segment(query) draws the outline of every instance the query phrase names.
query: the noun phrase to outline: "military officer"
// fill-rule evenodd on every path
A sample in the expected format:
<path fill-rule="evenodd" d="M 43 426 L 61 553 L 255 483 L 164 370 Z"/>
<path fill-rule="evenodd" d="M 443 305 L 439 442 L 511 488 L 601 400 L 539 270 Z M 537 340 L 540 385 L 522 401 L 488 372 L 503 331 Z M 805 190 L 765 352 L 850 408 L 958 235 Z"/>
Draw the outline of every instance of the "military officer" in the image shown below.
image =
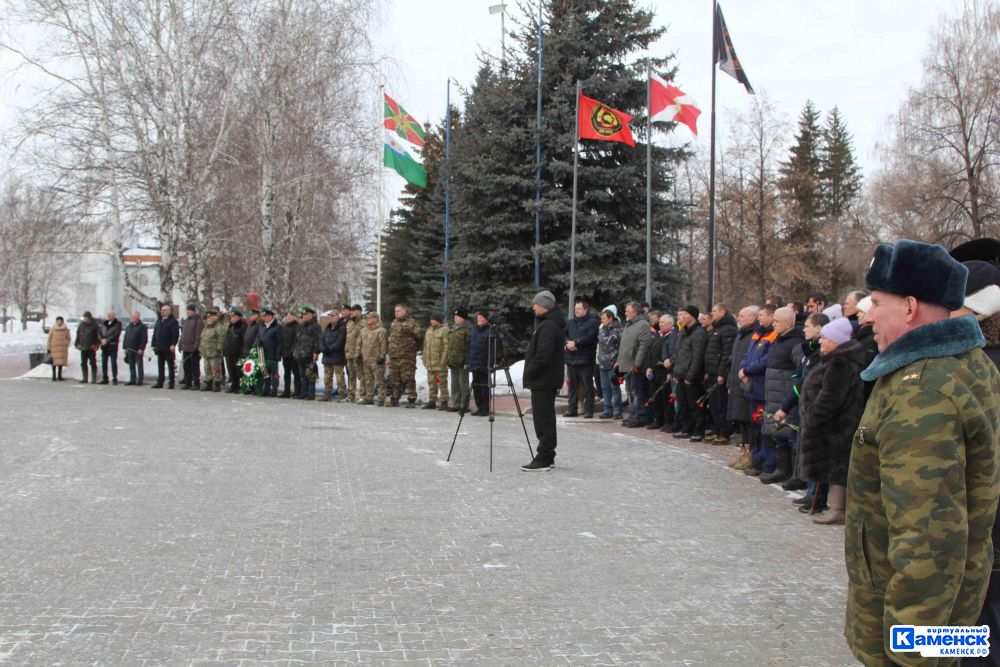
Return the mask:
<path fill-rule="evenodd" d="M 405 388 L 408 395 L 407 408 L 415 408 L 417 397 L 415 382 L 416 355 L 421 346 L 422 330 L 419 324 L 409 315 L 407 307 L 403 304 L 396 304 L 395 309 L 395 319 L 391 324 L 388 338 L 389 374 L 389 381 L 392 387 L 392 397 L 390 405 L 396 407 Z"/>
<path fill-rule="evenodd" d="M 378 313 L 369 311 L 366 316 L 366 327 L 361 331 L 360 340 L 364 377 L 365 394 L 361 404 L 385 406 L 385 365 L 387 352 L 388 338 L 385 328 L 380 324 Z"/>

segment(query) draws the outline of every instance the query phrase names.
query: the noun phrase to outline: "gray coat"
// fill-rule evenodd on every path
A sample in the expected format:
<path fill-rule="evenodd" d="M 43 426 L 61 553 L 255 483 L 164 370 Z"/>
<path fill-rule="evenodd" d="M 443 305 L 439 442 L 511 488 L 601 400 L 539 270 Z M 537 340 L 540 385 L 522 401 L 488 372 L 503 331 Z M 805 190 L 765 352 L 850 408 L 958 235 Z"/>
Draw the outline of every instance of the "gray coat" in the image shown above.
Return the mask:
<path fill-rule="evenodd" d="M 745 396 L 739 376 L 740 367 L 739 362 L 753 343 L 753 334 L 756 329 L 756 324 L 749 327 L 740 329 L 733 343 L 731 359 L 735 360 L 730 366 L 727 382 L 728 393 L 727 420 L 734 422 L 750 422 L 750 405 Z"/>
<path fill-rule="evenodd" d="M 804 338 L 801 329 L 796 328 L 780 336 L 771 346 L 765 378 L 765 411 L 772 414 L 781 409 L 793 382 L 793 377 L 797 372 L 804 355 L 802 348 Z M 777 425 L 772 420 L 764 421 L 763 434 L 783 438 L 793 438 L 797 435 L 791 429 Z M 798 425 L 798 411 L 797 407 L 788 415 L 787 423 Z"/>
<path fill-rule="evenodd" d="M 626 321 L 622 333 L 619 353 L 617 362 L 619 371 L 625 373 L 635 366 L 642 366 L 653 341 L 648 322 L 645 317 L 640 316 L 630 321 Z"/>

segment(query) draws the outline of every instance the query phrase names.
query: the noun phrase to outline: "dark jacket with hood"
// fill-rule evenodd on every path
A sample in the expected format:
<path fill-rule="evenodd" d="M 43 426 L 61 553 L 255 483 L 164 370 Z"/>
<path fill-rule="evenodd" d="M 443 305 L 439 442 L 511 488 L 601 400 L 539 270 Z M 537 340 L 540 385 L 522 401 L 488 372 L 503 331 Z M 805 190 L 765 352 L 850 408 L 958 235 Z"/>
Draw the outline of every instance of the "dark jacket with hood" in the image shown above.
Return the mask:
<path fill-rule="evenodd" d="M 344 318 L 340 318 L 336 324 L 329 323 L 323 332 L 321 339 L 321 350 L 323 354 L 322 363 L 325 365 L 346 365 L 346 357 L 347 323 Z"/>
<path fill-rule="evenodd" d="M 564 355 L 566 364 L 574 366 L 585 365 L 593 365 L 595 362 L 598 340 L 599 321 L 591 312 L 587 312 L 583 317 L 574 317 L 569 320 L 566 326 L 566 341 L 574 341 L 577 349 L 572 351 L 567 349 Z"/>
<path fill-rule="evenodd" d="M 693 324 L 684 328 L 680 335 L 674 359 L 673 374 L 678 380 L 703 380 L 704 370 L 705 350 L 708 343 L 708 334 L 699 323 L 695 322 Z"/>
<path fill-rule="evenodd" d="M 606 326 L 602 324 L 598 330 L 598 363 L 601 370 L 612 370 L 618 358 L 620 347 L 623 328 L 621 323 L 617 318 L 613 318 L 610 324 Z"/>
<path fill-rule="evenodd" d="M 525 356 L 523 376 L 523 385 L 526 389 L 558 391 L 562 387 L 564 377 L 565 321 L 559 309 L 553 309 L 538 317 L 538 324 L 530 339 Z"/>
<path fill-rule="evenodd" d="M 733 343 L 730 356 L 732 360 L 727 378 L 728 394 L 727 412 L 726 417 L 729 421 L 746 423 L 750 421 L 750 415 L 749 404 L 744 393 L 744 386 L 739 378 L 740 364 L 754 340 L 753 336 L 757 329 L 756 322 L 745 328 L 738 329 L 736 337 Z"/>
<path fill-rule="evenodd" d="M 849 341 L 828 354 L 821 356 L 818 364 L 810 370 L 802 388 L 800 400 L 800 421 L 799 446 L 801 470 L 805 480 L 846 486 L 852 442 L 865 407 L 863 384 L 860 376 L 866 356 L 866 349 L 856 341 Z"/>
<path fill-rule="evenodd" d="M 852 335 L 853 340 L 859 343 L 865 349 L 865 355 L 863 363 L 863 369 L 868 367 L 878 354 L 878 346 L 874 334 L 873 325 L 868 325 L 858 326 L 854 331 Z M 875 383 L 866 381 L 864 384 L 864 398 L 866 403 L 872 391 Z"/>
<path fill-rule="evenodd" d="M 714 323 L 712 331 L 710 332 L 705 352 L 705 374 L 709 377 L 709 381 L 714 383 L 718 376 L 727 377 L 730 369 L 733 344 L 737 336 L 738 328 L 736 320 L 730 313 L 726 313 L 718 322 Z"/>

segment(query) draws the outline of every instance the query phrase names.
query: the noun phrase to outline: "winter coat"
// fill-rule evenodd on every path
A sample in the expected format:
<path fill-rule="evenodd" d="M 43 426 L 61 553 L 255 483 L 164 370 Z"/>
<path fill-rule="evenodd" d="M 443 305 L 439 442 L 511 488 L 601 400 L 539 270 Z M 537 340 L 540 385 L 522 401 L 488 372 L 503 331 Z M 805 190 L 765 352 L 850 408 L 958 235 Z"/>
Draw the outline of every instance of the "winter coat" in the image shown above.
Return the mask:
<path fill-rule="evenodd" d="M 281 348 L 283 337 L 283 327 L 275 318 L 269 327 L 263 320 L 259 323 L 258 332 L 258 339 L 257 344 L 261 346 L 264 352 L 265 361 L 278 361 L 281 357 Z"/>
<path fill-rule="evenodd" d="M 365 325 L 360 317 L 351 316 L 348 320 L 346 326 L 346 332 L 345 355 L 347 359 L 360 359 L 362 355 L 361 348 L 361 333 Z"/>
<path fill-rule="evenodd" d="M 68 363 L 68 356 L 71 343 L 71 335 L 68 327 L 64 324 L 55 323 L 50 329 L 48 334 L 47 349 L 52 358 L 52 365 L 57 366 L 66 366 Z"/>
<path fill-rule="evenodd" d="M 293 358 L 296 338 L 300 327 L 300 323 L 294 320 L 291 322 L 285 322 L 282 327 L 282 332 L 280 353 L 282 358 Z"/>
<path fill-rule="evenodd" d="M 799 446 L 800 465 L 805 480 L 846 486 L 852 440 L 864 409 L 863 383 L 860 377 L 865 357 L 865 349 L 857 342 L 849 341 L 828 354 L 821 356 L 818 364 L 810 370 L 801 390 Z"/>
<path fill-rule="evenodd" d="M 204 320 L 196 314 L 185 319 L 182 323 L 180 341 L 177 349 L 184 353 L 190 353 L 198 351 L 200 338 L 204 325 Z"/>
<path fill-rule="evenodd" d="M 567 341 L 573 340 L 577 350 L 566 350 L 564 356 L 566 364 L 572 366 L 593 366 L 598 344 L 598 332 L 600 325 L 599 321 L 591 312 L 587 312 L 583 317 L 572 317 L 567 323 L 565 336 Z"/>
<path fill-rule="evenodd" d="M 252 349 L 256 344 L 260 329 L 263 325 L 262 321 L 258 319 L 257 321 L 253 322 L 248 321 L 245 329 L 240 353 L 243 358 L 248 357 Z"/>
<path fill-rule="evenodd" d="M 470 369 L 478 369 L 482 370 L 487 369 L 489 362 L 489 356 L 487 348 L 489 329 L 489 324 L 482 327 L 475 325 L 472 327 L 468 352 L 467 357 L 467 364 Z"/>
<path fill-rule="evenodd" d="M 165 318 L 161 317 L 157 320 L 155 325 L 151 344 L 154 351 L 160 354 L 169 353 L 171 347 L 175 347 L 179 339 L 179 324 L 175 317 L 171 314 Z"/>
<path fill-rule="evenodd" d="M 77 349 L 82 351 L 95 350 L 99 347 L 100 340 L 99 335 L 99 326 L 96 320 L 92 319 L 89 324 L 81 320 L 78 326 L 74 345 Z"/>
<path fill-rule="evenodd" d="M 531 337 L 526 351 L 523 375 L 523 386 L 527 389 L 557 391 L 563 386 L 565 355 L 565 321 L 560 311 L 555 308 L 539 316 L 537 325 Z"/>
<path fill-rule="evenodd" d="M 885 665 L 888 660 L 885 642 L 891 624 L 933 626 L 972 626 L 980 613 L 989 581 L 993 550 L 990 538 L 1000 494 L 1000 373 L 981 349 L 986 343 L 975 317 L 964 316 L 923 325 L 904 334 L 876 357 L 860 378 L 876 382 L 854 437 L 848 474 L 845 535 L 845 557 L 849 581 L 845 635 L 855 657 L 866 665 Z"/>
<path fill-rule="evenodd" d="M 246 330 L 246 324 L 243 319 L 239 319 L 235 324 L 230 323 L 227 328 L 225 340 L 225 356 L 229 358 L 242 357 L 243 342 Z"/>
<path fill-rule="evenodd" d="M 424 366 L 428 371 L 443 372 L 447 366 L 449 335 L 449 331 L 446 326 L 442 325 L 441 326 L 428 328 L 425 333 L 422 353 Z"/>
<path fill-rule="evenodd" d="M 374 326 L 366 325 L 362 331 L 360 337 L 361 350 L 364 363 L 377 362 L 384 363 L 387 354 L 388 336 L 386 330 L 380 323 L 376 322 Z"/>
<path fill-rule="evenodd" d="M 739 329 L 732 346 L 731 355 L 732 361 L 727 378 L 728 394 L 727 412 L 726 417 L 728 421 L 750 423 L 750 413 L 749 404 L 744 393 L 744 386 L 739 377 L 740 362 L 754 342 L 753 335 L 757 330 L 757 326 L 752 324 L 748 327 Z"/>
<path fill-rule="evenodd" d="M 119 345 L 120 338 L 122 333 L 122 322 L 117 318 L 113 320 L 102 320 L 99 324 L 99 339 L 108 341 L 105 346 L 109 351 L 116 352 Z"/>
<path fill-rule="evenodd" d="M 130 323 L 126 326 L 124 335 L 123 346 L 126 350 L 132 350 L 138 352 L 144 351 L 148 344 L 148 330 L 146 326 L 143 322 L 135 323 Z"/>
<path fill-rule="evenodd" d="M 863 368 L 867 368 L 878 354 L 878 345 L 874 335 L 874 331 L 872 325 L 860 326 L 854 331 L 852 338 L 864 347 L 866 352 Z M 874 382 L 864 382 L 864 396 L 866 403 L 874 387 Z"/>
<path fill-rule="evenodd" d="M 415 319 L 407 315 L 401 318 L 394 319 L 390 326 L 388 338 L 388 354 L 391 359 L 415 364 L 417 352 L 422 348 L 422 329 Z"/>
<path fill-rule="evenodd" d="M 714 384 L 719 376 L 728 377 L 730 368 L 733 343 L 737 336 L 738 329 L 736 319 L 727 312 L 713 327 L 709 337 L 705 352 L 705 373 L 709 378 L 710 382 Z"/>
<path fill-rule="evenodd" d="M 347 340 L 347 328 L 348 324 L 345 319 L 341 318 L 335 324 L 329 323 L 323 333 L 321 339 L 321 350 L 323 354 L 322 363 L 325 365 L 345 365 L 347 358 L 345 351 Z"/>
<path fill-rule="evenodd" d="M 704 364 L 705 352 L 708 342 L 709 335 L 700 324 L 696 322 L 681 331 L 672 369 L 675 377 L 680 380 L 701 380 L 705 372 Z"/>
<path fill-rule="evenodd" d="M 770 347 L 777 337 L 772 328 L 766 329 L 758 328 L 753 335 L 751 343 L 739 364 L 745 375 L 749 377 L 749 383 L 742 384 L 746 401 L 754 403 L 763 403 L 765 399 L 765 377 L 767 369 Z"/>
<path fill-rule="evenodd" d="M 468 354 L 472 330 L 472 324 L 466 320 L 461 325 L 457 325 L 451 328 L 448 333 L 447 352 L 447 364 L 449 368 L 463 368 L 466 364 L 468 360 Z"/>
<path fill-rule="evenodd" d="M 617 319 L 612 319 L 610 325 L 601 325 L 598 330 L 598 364 L 601 370 L 612 370 L 619 355 L 623 326 Z"/>
<path fill-rule="evenodd" d="M 802 348 L 804 334 L 801 328 L 795 327 L 777 337 L 770 347 L 767 367 L 765 375 L 765 411 L 772 414 L 780 410 L 792 385 L 793 378 L 804 355 Z M 793 408 L 786 418 L 783 424 L 777 424 L 772 420 L 764 421 L 762 431 L 765 435 L 781 438 L 796 438 L 795 433 L 787 424 L 798 425 L 799 421 L 798 408 Z"/>
<path fill-rule="evenodd" d="M 617 361 L 619 371 L 626 374 L 635 366 L 642 367 L 653 340 L 647 321 L 644 317 L 638 316 L 634 319 L 626 322 L 622 332 L 619 353 Z"/>
<path fill-rule="evenodd" d="M 225 349 L 227 328 L 224 322 L 218 320 L 212 325 L 207 325 L 202 328 L 200 337 L 198 350 L 201 356 L 206 359 L 217 359 L 222 357 Z"/>
<path fill-rule="evenodd" d="M 819 344 L 818 340 L 805 340 L 801 347 L 803 355 L 796 370 L 791 379 L 791 385 L 781 406 L 781 410 L 788 414 L 795 408 L 799 406 L 802 387 L 809 373 L 819 362 L 821 357 Z"/>
<path fill-rule="evenodd" d="M 303 361 L 312 361 L 314 355 L 320 354 L 320 342 L 322 335 L 321 327 L 317 321 L 314 319 L 307 322 L 300 323 L 296 337 L 293 355 L 296 360 Z"/>

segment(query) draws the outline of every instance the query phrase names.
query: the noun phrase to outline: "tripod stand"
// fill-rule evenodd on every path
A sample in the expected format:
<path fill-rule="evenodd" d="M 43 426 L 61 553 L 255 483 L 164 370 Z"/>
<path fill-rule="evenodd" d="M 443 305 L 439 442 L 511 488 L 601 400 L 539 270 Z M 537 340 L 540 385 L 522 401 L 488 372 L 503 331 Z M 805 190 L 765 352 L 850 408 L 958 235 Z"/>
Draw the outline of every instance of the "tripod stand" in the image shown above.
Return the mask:
<path fill-rule="evenodd" d="M 514 386 L 505 354 L 502 350 L 502 336 L 506 336 L 516 344 L 516 340 L 498 328 L 490 321 L 487 340 L 488 374 L 489 396 L 488 403 L 489 407 L 490 443 L 489 470 L 493 472 L 493 427 L 495 419 L 496 379 L 496 371 L 502 368 L 505 374 L 510 392 L 515 404 L 529 450 L 529 455 L 533 455 L 530 441 L 524 420 L 524 415 Z M 460 408 L 460 417 L 446 461 L 450 462 L 464 417 L 467 411 L 464 406 Z"/>

